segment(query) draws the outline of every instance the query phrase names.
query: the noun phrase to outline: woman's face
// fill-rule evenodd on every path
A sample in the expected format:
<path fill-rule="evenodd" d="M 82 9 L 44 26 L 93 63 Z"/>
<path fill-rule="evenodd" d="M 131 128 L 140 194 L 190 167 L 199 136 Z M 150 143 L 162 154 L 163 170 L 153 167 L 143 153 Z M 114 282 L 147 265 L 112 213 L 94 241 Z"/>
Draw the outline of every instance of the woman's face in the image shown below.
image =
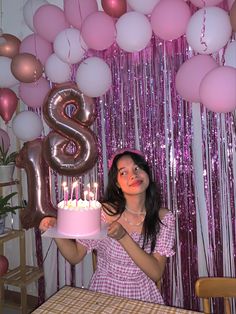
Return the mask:
<path fill-rule="evenodd" d="M 117 184 L 124 194 L 133 195 L 144 193 L 145 193 L 149 185 L 149 178 L 146 172 L 140 168 L 136 165 L 131 157 L 127 155 L 125 155 L 120 158 L 117 163 L 118 174 L 117 175 Z"/>

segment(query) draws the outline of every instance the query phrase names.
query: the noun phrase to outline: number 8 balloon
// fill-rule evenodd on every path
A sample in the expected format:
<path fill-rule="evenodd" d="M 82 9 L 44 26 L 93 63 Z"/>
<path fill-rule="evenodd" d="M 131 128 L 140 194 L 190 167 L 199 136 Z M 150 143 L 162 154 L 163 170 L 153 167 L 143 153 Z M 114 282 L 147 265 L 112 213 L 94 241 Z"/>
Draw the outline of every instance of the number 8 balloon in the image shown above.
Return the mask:
<path fill-rule="evenodd" d="M 98 154 L 97 145 L 97 141 L 94 133 L 90 130 L 89 126 L 93 123 L 96 117 L 95 112 L 95 106 L 93 99 L 82 94 L 76 86 L 72 82 L 72 84 L 59 85 L 50 91 L 43 107 L 43 112 L 44 118 L 49 127 L 53 129 L 45 138 L 43 144 L 44 157 L 49 166 L 60 174 L 70 176 L 74 176 L 83 174 L 92 168 L 96 163 Z M 67 106 L 72 104 L 75 108 L 69 116 Z M 71 148 L 71 141 L 75 145 Z"/>

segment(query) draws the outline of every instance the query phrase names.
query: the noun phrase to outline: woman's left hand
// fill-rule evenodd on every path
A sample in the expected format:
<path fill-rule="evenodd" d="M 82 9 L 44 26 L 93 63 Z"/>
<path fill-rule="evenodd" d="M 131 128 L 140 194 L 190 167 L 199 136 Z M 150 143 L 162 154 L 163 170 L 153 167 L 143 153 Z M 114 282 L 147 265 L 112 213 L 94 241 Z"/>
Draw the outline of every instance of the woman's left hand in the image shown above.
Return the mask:
<path fill-rule="evenodd" d="M 115 239 L 119 241 L 121 239 L 125 236 L 127 232 L 126 231 L 120 223 L 116 221 L 112 222 L 108 227 L 108 231 L 107 232 L 108 236 Z"/>

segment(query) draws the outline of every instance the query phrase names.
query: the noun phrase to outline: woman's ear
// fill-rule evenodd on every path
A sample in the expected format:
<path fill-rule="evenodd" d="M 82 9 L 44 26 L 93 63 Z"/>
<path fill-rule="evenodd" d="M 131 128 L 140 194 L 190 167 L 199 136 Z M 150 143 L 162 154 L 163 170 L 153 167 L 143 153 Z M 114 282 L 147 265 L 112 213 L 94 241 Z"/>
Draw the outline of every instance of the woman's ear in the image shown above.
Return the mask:
<path fill-rule="evenodd" d="M 116 182 L 116 186 L 120 189 L 120 186 L 118 182 Z"/>

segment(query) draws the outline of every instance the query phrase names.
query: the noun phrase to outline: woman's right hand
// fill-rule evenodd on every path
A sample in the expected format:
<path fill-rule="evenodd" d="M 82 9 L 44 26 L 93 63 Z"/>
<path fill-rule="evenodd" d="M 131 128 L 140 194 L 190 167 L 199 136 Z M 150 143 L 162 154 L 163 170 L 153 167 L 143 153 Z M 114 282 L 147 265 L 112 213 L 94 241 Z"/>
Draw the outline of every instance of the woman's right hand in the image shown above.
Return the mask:
<path fill-rule="evenodd" d="M 40 232 L 41 231 L 43 232 L 49 229 L 50 227 L 54 227 L 56 223 L 56 218 L 54 217 L 44 217 L 41 221 L 39 225 Z"/>

